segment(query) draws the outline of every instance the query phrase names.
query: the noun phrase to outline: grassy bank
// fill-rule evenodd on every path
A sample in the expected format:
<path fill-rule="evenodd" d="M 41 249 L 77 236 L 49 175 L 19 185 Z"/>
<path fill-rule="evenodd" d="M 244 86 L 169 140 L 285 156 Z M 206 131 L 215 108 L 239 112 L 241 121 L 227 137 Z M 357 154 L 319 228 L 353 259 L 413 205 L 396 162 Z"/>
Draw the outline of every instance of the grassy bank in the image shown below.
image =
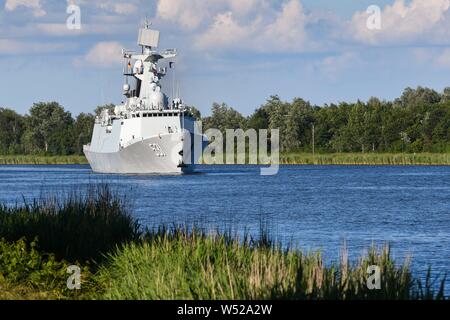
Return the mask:
<path fill-rule="evenodd" d="M 33 205 L 11 208 L 0 207 L 0 299 L 274 299 L 439 299 L 443 297 L 443 279 L 441 290 L 434 291 L 430 281 L 423 283 L 411 272 L 409 261 L 398 265 L 392 258 L 388 248 L 370 250 L 367 255 L 356 261 L 348 261 L 347 254 L 344 250 L 340 262 L 326 264 L 319 253 L 305 254 L 295 249 L 287 250 L 272 242 L 266 233 L 256 238 L 246 237 L 241 239 L 228 233 L 207 233 L 201 230 L 178 227 L 144 230 L 130 217 L 126 202 L 103 186 L 89 190 L 86 196 L 68 197 L 63 200 L 53 199 L 37 202 Z M 66 288 L 67 266 L 76 263 L 82 270 L 82 290 L 72 292 Z M 367 290 L 368 273 L 366 268 L 371 265 L 378 265 L 381 271 L 381 290 Z"/>
<path fill-rule="evenodd" d="M 319 154 L 313 155 L 310 153 L 285 153 L 280 155 L 280 164 L 287 165 L 450 165 L 450 154 L 446 153 L 421 153 L 417 154 L 397 153 L 341 153 Z M 77 164 L 88 164 L 87 159 L 83 156 L 36 156 L 30 155 L 4 156 L 0 155 L 0 165 L 54 165 Z M 208 163 L 214 163 L 213 160 Z"/>
<path fill-rule="evenodd" d="M 87 164 L 88 162 L 84 156 L 46 156 L 24 155 L 0 155 L 0 165 L 55 165 L 78 164 Z"/>
<path fill-rule="evenodd" d="M 316 165 L 450 165 L 450 154 L 444 153 L 431 153 L 409 154 L 403 153 L 399 154 L 393 153 L 347 153 L 325 154 L 317 154 L 315 155 L 303 153 L 288 153 L 280 155 L 280 164 Z"/>

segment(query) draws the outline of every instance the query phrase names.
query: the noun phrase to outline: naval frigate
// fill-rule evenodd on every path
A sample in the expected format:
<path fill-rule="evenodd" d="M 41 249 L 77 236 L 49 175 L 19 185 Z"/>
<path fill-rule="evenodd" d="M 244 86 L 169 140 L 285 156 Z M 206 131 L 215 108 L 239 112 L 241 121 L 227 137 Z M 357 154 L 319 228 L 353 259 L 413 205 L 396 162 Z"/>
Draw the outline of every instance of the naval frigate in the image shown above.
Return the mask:
<path fill-rule="evenodd" d="M 142 49 L 138 52 L 123 50 L 125 83 L 123 87 L 123 93 L 126 98 L 122 104 L 115 106 L 114 110 L 104 109 L 100 115 L 96 117 L 91 143 L 84 147 L 84 152 L 94 172 L 103 173 L 136 174 L 159 174 L 192 173 L 204 147 L 203 136 L 199 134 L 196 125 L 196 121 L 189 107 L 174 93 L 170 100 L 162 89 L 161 81 L 173 67 L 173 61 L 177 54 L 176 49 L 169 49 L 161 53 L 155 50 L 159 45 L 160 31 L 151 29 L 147 23 L 144 28 L 139 29 L 138 44 Z M 166 63 L 164 68 L 159 66 L 162 61 Z M 196 145 L 201 149 L 199 153 Z"/>

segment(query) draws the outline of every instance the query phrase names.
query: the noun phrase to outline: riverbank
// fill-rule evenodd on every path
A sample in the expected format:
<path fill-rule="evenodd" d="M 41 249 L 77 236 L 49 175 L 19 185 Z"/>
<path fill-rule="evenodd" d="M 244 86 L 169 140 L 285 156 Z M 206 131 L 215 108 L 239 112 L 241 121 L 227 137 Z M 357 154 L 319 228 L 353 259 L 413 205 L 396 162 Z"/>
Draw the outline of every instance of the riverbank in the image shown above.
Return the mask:
<path fill-rule="evenodd" d="M 450 154 L 444 153 L 421 153 L 417 154 L 395 153 L 346 153 L 324 154 L 317 154 L 315 155 L 303 153 L 288 153 L 280 155 L 280 164 L 299 165 L 392 165 L 396 166 L 409 165 L 450 165 Z"/>
<path fill-rule="evenodd" d="M 0 165 L 55 165 L 84 164 L 88 164 L 87 159 L 83 156 L 77 156 L 73 155 L 67 156 L 46 156 L 24 155 L 0 155 Z"/>
<path fill-rule="evenodd" d="M 287 250 L 272 240 L 268 232 L 263 227 L 259 235 L 238 236 L 225 232 L 215 232 L 183 226 L 161 227 L 145 231 L 132 216 L 126 200 L 119 195 L 114 194 L 105 186 L 96 186 L 83 193 L 76 194 L 64 199 L 47 198 L 21 207 L 8 208 L 0 205 L 0 299 L 186 299 L 190 300 L 215 299 L 381 299 L 439 299 L 443 297 L 444 279 L 439 289 L 432 285 L 433 281 L 422 282 L 419 278 L 432 280 L 430 274 L 419 277 L 410 270 L 410 261 L 400 263 L 392 258 L 389 248 L 369 249 L 367 254 L 356 261 L 348 261 L 348 252 L 343 249 L 340 262 L 327 263 L 318 252 L 304 253 L 294 248 Z M 68 290 L 67 285 L 67 269 L 72 264 L 81 268 L 81 290 Z M 367 271 L 370 266 L 378 266 L 381 273 L 381 290 L 369 290 L 367 285 L 370 275 Z"/>
<path fill-rule="evenodd" d="M 450 166 L 450 153 L 420 153 L 416 154 L 396 153 L 347 153 L 319 154 L 313 155 L 309 153 L 286 153 L 280 155 L 280 164 L 285 165 L 389 165 L 393 166 L 412 165 L 424 166 L 431 165 L 439 165 Z M 56 165 L 79 164 L 88 164 L 87 159 L 83 156 L 35 156 L 31 155 L 3 156 L 0 155 L 0 165 Z"/>

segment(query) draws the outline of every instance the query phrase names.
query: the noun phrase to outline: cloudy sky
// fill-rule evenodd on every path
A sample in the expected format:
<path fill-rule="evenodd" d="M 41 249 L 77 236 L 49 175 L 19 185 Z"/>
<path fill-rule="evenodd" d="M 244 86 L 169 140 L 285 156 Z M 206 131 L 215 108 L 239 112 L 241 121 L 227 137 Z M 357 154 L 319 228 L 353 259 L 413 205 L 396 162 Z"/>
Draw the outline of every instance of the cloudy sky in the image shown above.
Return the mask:
<path fill-rule="evenodd" d="M 372 96 L 390 99 L 399 96 L 405 87 L 428 86 L 438 90 L 450 85 L 450 0 L 199 0 L 0 0 L 0 107 L 10 107 L 24 114 L 35 101 L 57 101 L 75 114 L 92 111 L 96 105 L 121 102 L 122 75 L 121 48 L 135 48 L 138 28 L 147 17 L 162 33 L 161 49 L 175 47 L 179 49 L 176 74 L 184 100 L 207 114 L 213 101 L 225 102 L 247 115 L 263 103 L 270 95 L 277 94 L 286 100 L 301 97 L 316 104 L 344 101 L 366 100 Z M 70 15 L 66 12 L 69 5 L 79 5 L 81 12 L 81 30 L 68 30 L 66 22 Z M 366 21 L 373 22 L 367 10 L 373 4 L 381 9 L 381 29 L 369 29 Z"/>

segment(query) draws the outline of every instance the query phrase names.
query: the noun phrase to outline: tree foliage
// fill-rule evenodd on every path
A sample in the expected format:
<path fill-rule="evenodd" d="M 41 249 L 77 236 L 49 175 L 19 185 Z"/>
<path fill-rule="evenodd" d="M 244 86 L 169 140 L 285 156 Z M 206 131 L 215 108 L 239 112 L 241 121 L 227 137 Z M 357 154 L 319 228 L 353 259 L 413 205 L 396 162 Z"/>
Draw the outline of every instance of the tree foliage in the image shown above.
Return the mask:
<path fill-rule="evenodd" d="M 407 88 L 399 98 L 392 101 L 382 101 L 377 98 L 371 98 L 366 102 L 342 103 L 319 106 L 314 106 L 302 99 L 296 98 L 291 102 L 282 101 L 279 96 L 272 96 L 250 116 L 245 117 L 233 108 L 224 103 L 214 103 L 211 110 L 211 115 L 203 118 L 203 131 L 213 128 L 218 129 L 225 133 L 226 129 L 280 129 L 281 148 L 283 152 L 298 151 L 311 151 L 313 131 L 314 135 L 315 149 L 321 152 L 450 152 L 450 88 L 445 88 L 442 93 L 426 88 L 419 87 L 415 89 Z M 82 154 L 84 145 L 90 141 L 95 118 L 103 109 L 107 108 L 112 111 L 113 105 L 98 106 L 94 114 L 80 114 L 75 118 L 57 102 L 33 104 L 28 115 L 23 116 L 5 108 L 0 108 L 0 154 L 36 154 L 59 155 Z M 201 118 L 200 112 L 196 108 L 192 111 L 197 119 Z"/>
<path fill-rule="evenodd" d="M 283 152 L 300 151 L 311 151 L 313 142 L 312 138 L 314 129 L 314 140 L 316 150 L 324 152 L 445 152 L 450 151 L 450 88 L 445 88 L 442 94 L 431 89 L 419 87 L 415 89 L 407 88 L 399 98 L 392 101 L 382 101 L 377 98 L 371 98 L 366 102 L 358 101 L 354 103 L 342 103 L 320 106 L 314 106 L 300 98 L 296 98 L 291 102 L 282 101 L 279 96 L 272 96 L 250 116 L 245 119 L 233 109 L 225 105 L 213 104 L 212 115 L 204 120 L 207 128 L 213 127 L 221 130 L 232 129 L 236 127 L 259 129 L 280 129 L 281 148 Z"/>
<path fill-rule="evenodd" d="M 51 155 L 64 155 L 83 154 L 82 145 L 88 143 L 91 138 L 95 116 L 91 114 L 81 114 L 74 119 L 71 114 L 56 102 L 45 103 L 41 102 L 33 105 L 30 109 L 28 115 L 22 116 L 11 110 L 0 107 L 0 154 L 28 154 Z"/>
<path fill-rule="evenodd" d="M 25 123 L 24 118 L 20 115 L 15 112 L 15 111 L 3 108 L 0 108 L 0 154 L 8 154 L 19 153 L 22 151 L 21 140 L 24 131 Z"/>

